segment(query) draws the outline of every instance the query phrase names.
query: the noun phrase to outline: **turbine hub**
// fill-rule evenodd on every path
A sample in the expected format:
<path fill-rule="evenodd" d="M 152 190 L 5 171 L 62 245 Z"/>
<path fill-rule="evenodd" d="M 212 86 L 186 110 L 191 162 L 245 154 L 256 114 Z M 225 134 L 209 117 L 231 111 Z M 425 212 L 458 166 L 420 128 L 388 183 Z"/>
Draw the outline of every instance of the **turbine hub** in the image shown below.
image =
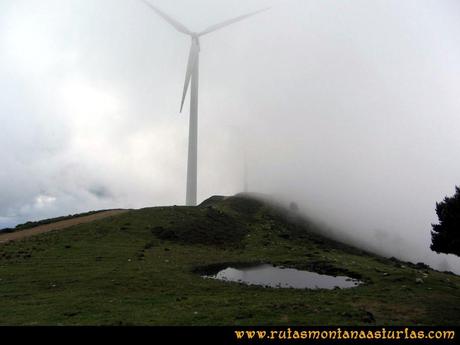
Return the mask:
<path fill-rule="evenodd" d="M 193 33 L 191 34 L 192 42 L 193 44 L 197 45 L 198 49 L 200 49 L 200 45 L 199 34 L 195 33 Z"/>

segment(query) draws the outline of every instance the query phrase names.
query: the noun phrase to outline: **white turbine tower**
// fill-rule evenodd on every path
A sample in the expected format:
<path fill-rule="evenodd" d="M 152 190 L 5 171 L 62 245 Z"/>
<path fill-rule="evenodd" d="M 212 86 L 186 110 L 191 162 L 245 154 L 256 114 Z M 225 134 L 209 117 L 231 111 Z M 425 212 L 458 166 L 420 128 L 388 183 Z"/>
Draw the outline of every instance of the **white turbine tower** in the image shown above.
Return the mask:
<path fill-rule="evenodd" d="M 141 0 L 150 8 L 174 27 L 178 31 L 191 37 L 191 45 L 186 73 L 180 110 L 182 112 L 189 85 L 191 84 L 190 117 L 189 130 L 188 164 L 187 169 L 187 178 L 186 201 L 186 206 L 195 206 L 197 202 L 197 149 L 198 127 L 198 99 L 199 65 L 200 41 L 200 37 L 206 34 L 210 33 L 259 13 L 268 9 L 267 8 L 231 19 L 221 23 L 212 26 L 200 32 L 193 32 L 177 21 L 147 1 Z"/>

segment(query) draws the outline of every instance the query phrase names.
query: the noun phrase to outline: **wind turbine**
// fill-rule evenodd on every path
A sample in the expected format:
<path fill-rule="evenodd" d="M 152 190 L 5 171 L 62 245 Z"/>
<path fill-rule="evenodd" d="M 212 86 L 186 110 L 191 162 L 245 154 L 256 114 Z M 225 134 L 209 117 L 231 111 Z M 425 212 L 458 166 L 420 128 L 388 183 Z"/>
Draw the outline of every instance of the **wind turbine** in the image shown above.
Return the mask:
<path fill-rule="evenodd" d="M 189 130 L 189 137 L 188 156 L 187 175 L 186 206 L 196 206 L 197 200 L 197 150 L 198 128 L 198 101 L 199 69 L 200 37 L 218 30 L 232 24 L 269 9 L 267 8 L 246 14 L 211 26 L 200 32 L 193 32 L 183 25 L 150 3 L 146 0 L 141 0 L 150 8 L 175 28 L 179 32 L 191 37 L 191 46 L 188 61 L 182 98 L 181 103 L 180 110 L 181 114 L 190 83 L 191 85 L 190 115 Z"/>

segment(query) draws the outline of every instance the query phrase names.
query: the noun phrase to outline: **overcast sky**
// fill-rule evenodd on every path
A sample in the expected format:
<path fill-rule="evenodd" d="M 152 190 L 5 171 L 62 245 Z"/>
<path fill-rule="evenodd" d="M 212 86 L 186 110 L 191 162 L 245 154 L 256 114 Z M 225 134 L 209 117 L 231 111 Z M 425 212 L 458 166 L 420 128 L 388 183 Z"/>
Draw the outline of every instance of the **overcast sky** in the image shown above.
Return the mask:
<path fill-rule="evenodd" d="M 196 32 L 215 23 L 271 5 L 271 10 L 204 37 L 201 42 L 198 200 L 216 194 L 232 195 L 244 189 L 244 155 L 248 156 L 249 190 L 271 194 L 285 201 L 296 200 L 302 211 L 340 230 L 400 258 L 421 261 L 460 272 L 460 258 L 429 252 L 431 223 L 436 222 L 435 203 L 454 193 L 454 186 L 460 184 L 460 2 L 456 0 L 193 0 L 150 0 Z M 103 208 L 133 208 L 184 203 L 188 131 L 188 111 L 178 114 L 190 39 L 174 30 L 138 0 L 1 0 L 0 5 L 0 227 L 31 220 Z"/>

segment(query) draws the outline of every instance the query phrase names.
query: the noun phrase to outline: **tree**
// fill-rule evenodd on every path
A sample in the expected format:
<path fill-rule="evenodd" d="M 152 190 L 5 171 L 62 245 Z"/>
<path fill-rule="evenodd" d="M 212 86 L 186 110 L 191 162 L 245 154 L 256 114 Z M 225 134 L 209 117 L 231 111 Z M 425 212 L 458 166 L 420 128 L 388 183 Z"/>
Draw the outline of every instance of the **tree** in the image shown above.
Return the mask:
<path fill-rule="evenodd" d="M 435 251 L 438 253 L 454 254 L 460 257 L 460 187 L 456 187 L 456 194 L 452 197 L 447 197 L 441 202 L 436 204 L 436 210 L 439 220 L 439 224 L 432 224 L 433 230 L 431 233 L 432 239 L 431 250 Z"/>

